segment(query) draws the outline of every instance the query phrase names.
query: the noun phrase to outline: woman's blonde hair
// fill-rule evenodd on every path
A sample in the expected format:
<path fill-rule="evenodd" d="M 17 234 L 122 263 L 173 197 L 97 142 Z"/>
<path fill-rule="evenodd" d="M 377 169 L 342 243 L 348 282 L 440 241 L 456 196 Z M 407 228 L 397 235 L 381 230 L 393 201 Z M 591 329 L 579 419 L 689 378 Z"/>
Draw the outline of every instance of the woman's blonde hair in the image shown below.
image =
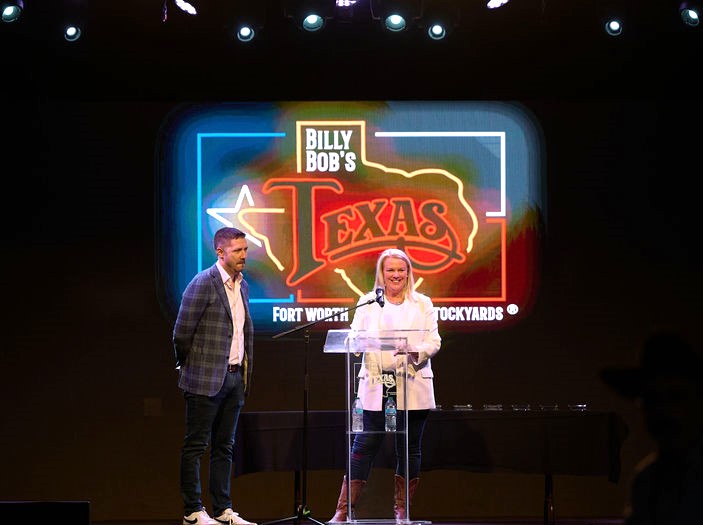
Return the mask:
<path fill-rule="evenodd" d="M 383 271 L 383 265 L 385 260 L 390 257 L 403 260 L 407 266 L 407 279 L 405 285 L 404 295 L 406 299 L 413 300 L 414 283 L 413 267 L 410 259 L 404 251 L 395 248 L 391 248 L 385 250 L 379 255 L 376 266 L 375 282 L 374 289 L 379 288 L 383 288 L 385 291 L 385 281 Z"/>

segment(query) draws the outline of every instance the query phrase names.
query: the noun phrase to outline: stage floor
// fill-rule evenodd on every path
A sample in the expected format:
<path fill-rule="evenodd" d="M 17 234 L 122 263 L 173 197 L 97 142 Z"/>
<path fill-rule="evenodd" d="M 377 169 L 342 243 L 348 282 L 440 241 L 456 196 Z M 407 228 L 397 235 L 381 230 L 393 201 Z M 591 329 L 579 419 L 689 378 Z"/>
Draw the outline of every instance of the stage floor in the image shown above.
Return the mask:
<path fill-rule="evenodd" d="M 495 520 L 481 518 L 474 520 L 469 519 L 460 521 L 428 521 L 433 525 L 539 525 L 544 524 L 544 520 L 537 518 L 503 518 Z M 565 518 L 556 520 L 553 525 L 622 525 L 624 520 L 616 518 Z M 181 525 L 181 521 L 177 519 L 175 520 L 143 521 L 94 521 L 90 523 L 93 525 Z M 355 523 L 362 525 L 372 525 L 376 523 L 371 520 L 359 520 Z M 315 525 L 315 522 L 307 520 L 300 520 L 298 525 Z M 379 520 L 378 524 L 383 525 L 393 520 Z M 261 520 L 257 525 L 266 525 L 267 521 Z M 425 519 L 417 522 L 428 523 Z M 271 518 L 271 521 L 281 518 Z M 293 521 L 288 522 L 295 525 Z"/>

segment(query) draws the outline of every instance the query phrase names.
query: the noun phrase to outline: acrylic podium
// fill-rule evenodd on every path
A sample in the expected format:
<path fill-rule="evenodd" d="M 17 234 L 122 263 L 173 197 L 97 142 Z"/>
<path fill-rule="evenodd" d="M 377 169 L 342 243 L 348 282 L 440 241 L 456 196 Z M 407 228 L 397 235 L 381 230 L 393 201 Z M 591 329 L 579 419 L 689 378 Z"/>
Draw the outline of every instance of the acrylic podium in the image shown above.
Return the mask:
<path fill-rule="evenodd" d="M 351 465 L 351 453 L 354 436 L 358 434 L 379 432 L 365 429 L 359 432 L 352 432 L 352 403 L 357 396 L 360 378 L 368 382 L 381 398 L 380 410 L 383 410 L 388 394 L 395 397 L 399 424 L 394 432 L 381 430 L 385 434 L 392 434 L 396 445 L 403 454 L 405 462 L 405 519 L 401 523 L 432 523 L 428 521 L 412 520 L 410 514 L 408 483 L 408 437 L 407 398 L 407 356 L 405 349 L 423 341 L 429 330 L 362 330 L 341 329 L 328 331 L 324 347 L 324 353 L 345 353 L 346 421 L 347 455 L 346 470 L 347 479 L 350 479 Z M 347 485 L 348 522 L 359 523 L 399 523 L 394 519 L 357 519 L 353 516 L 351 506 L 351 484 Z M 395 370 L 389 370 L 381 364 L 396 361 Z"/>

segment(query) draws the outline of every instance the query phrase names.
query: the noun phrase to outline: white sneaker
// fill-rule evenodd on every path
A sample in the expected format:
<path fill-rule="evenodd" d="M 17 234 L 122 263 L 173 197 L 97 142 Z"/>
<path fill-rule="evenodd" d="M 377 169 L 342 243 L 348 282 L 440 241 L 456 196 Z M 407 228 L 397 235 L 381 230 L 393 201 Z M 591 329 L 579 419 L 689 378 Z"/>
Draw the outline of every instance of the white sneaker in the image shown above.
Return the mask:
<path fill-rule="evenodd" d="M 240 516 L 238 513 L 233 511 L 232 509 L 228 508 L 219 516 L 215 518 L 215 523 L 225 525 L 257 525 L 256 523 L 248 521 Z"/>
<path fill-rule="evenodd" d="M 183 521 L 183 525 L 218 525 L 218 522 L 212 519 L 208 514 L 204 507 L 201 511 L 194 512 L 187 516 L 184 516 Z"/>

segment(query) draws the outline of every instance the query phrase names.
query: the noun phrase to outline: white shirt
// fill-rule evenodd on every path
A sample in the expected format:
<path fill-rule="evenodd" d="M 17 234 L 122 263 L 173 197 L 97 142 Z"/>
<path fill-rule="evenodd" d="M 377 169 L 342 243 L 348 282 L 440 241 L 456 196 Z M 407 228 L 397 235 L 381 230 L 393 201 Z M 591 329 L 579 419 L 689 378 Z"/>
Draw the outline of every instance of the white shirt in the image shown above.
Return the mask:
<path fill-rule="evenodd" d="M 387 301 L 384 308 L 381 309 L 381 325 L 387 330 L 401 330 L 407 327 L 407 321 L 410 314 L 409 301 L 404 301 L 399 306 Z M 379 352 L 383 371 L 391 371 L 395 372 L 399 364 L 404 363 L 405 358 L 400 356 L 394 356 L 393 352 L 387 351 Z"/>
<path fill-rule="evenodd" d="M 244 356 L 244 337 L 243 330 L 245 314 L 244 308 L 241 296 L 241 282 L 243 278 L 241 273 L 237 274 L 233 282 L 230 276 L 218 261 L 216 264 L 221 275 L 230 306 L 233 322 L 233 335 L 228 364 L 242 364 Z"/>

